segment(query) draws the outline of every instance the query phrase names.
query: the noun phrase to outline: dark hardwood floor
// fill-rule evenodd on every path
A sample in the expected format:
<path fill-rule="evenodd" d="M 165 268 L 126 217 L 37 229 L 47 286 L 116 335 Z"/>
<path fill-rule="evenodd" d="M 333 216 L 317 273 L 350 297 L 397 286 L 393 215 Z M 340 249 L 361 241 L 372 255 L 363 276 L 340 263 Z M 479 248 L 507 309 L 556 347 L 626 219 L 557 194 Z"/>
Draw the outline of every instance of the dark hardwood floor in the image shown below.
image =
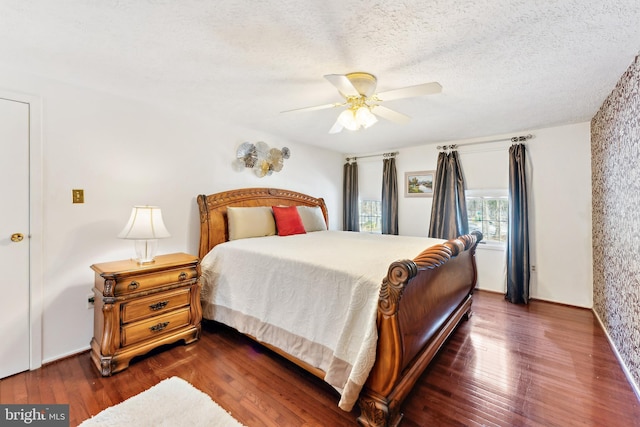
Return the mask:
<path fill-rule="evenodd" d="M 416 385 L 404 404 L 402 427 L 447 426 L 640 426 L 640 404 L 616 359 L 599 324 L 590 310 L 537 301 L 533 301 L 527 306 L 517 306 L 506 302 L 502 295 L 479 291 L 474 295 L 473 316 L 457 329 Z M 337 408 L 337 394 L 321 381 L 237 333 L 219 325 L 205 324 L 201 340 L 191 345 L 175 345 L 134 360 L 128 369 L 111 377 L 100 377 L 86 353 L 52 363 L 40 369 L 15 375 L 0 381 L 0 403 L 69 403 L 72 426 L 108 407 L 139 393 L 170 376 L 179 376 L 207 394 L 246 426 L 354 426 L 358 410 L 347 413 Z"/>

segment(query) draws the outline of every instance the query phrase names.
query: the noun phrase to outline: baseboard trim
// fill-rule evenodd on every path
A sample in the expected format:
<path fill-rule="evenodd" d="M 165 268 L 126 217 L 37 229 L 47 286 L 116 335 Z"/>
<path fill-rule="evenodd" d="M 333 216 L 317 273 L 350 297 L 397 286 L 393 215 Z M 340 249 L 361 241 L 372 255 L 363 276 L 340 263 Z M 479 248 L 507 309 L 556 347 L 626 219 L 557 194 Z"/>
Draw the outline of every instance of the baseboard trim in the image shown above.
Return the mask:
<path fill-rule="evenodd" d="M 87 352 L 90 350 L 90 346 L 88 346 L 68 352 L 51 358 L 45 359 L 41 362 L 43 366 L 49 364 L 68 358 L 73 357 L 77 355 L 82 353 Z"/>
<path fill-rule="evenodd" d="M 529 296 L 529 301 L 538 301 L 569 307 L 574 308 L 578 308 L 592 311 L 592 306 L 584 306 L 552 300 L 537 297 L 533 296 Z M 480 287 L 474 288 L 474 292 L 477 291 L 487 292 L 489 293 L 506 295 L 506 291 L 501 291 L 490 289 L 484 289 Z"/>
<path fill-rule="evenodd" d="M 602 320 L 596 311 L 592 309 L 592 311 L 605 334 L 614 353 L 618 361 L 638 400 L 640 401 L 640 388 L 635 381 L 628 368 L 617 349 Z"/>

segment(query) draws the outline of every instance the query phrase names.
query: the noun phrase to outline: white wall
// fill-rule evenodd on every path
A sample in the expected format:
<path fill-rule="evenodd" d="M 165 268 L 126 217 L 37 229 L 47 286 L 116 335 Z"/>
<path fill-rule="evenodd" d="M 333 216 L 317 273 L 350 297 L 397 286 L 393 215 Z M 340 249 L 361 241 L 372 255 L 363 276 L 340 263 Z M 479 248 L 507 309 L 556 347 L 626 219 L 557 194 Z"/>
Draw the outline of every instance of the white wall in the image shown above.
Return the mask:
<path fill-rule="evenodd" d="M 43 290 L 43 362 L 47 362 L 88 348 L 92 334 L 93 312 L 85 307 L 94 279 L 90 264 L 133 257 L 133 242 L 115 238 L 127 220 L 134 204 L 152 204 L 162 206 L 165 223 L 172 236 L 159 242 L 159 253 L 186 252 L 197 255 L 199 226 L 196 196 L 240 187 L 268 187 L 285 188 L 324 198 L 328 205 L 330 229 L 342 229 L 342 156 L 337 153 L 305 146 L 292 141 L 283 141 L 254 129 L 244 129 L 221 123 L 74 86 L 0 70 L 2 89 L 36 95 L 42 99 L 43 139 Z M 292 152 L 282 171 L 269 177 L 258 178 L 249 170 L 234 172 L 231 167 L 238 145 L 245 141 L 256 142 L 261 140 L 276 148 L 287 146 Z M 85 189 L 85 204 L 72 204 L 71 189 Z"/>
<path fill-rule="evenodd" d="M 536 139 L 527 145 L 532 170 L 530 186 L 532 190 L 530 219 L 532 239 L 531 263 L 536 266 L 536 271 L 532 274 L 531 293 L 533 297 L 589 308 L 593 306 L 592 213 L 591 170 L 590 122 L 535 131 Z"/>
<path fill-rule="evenodd" d="M 531 277 L 530 296 L 535 298 L 590 308 L 593 302 L 592 291 L 590 139 L 589 123 L 576 124 L 522 132 L 518 135 L 534 134 L 534 138 L 527 141 L 531 244 L 530 249 L 531 264 L 536 268 Z M 432 198 L 404 198 L 404 174 L 408 171 L 435 170 L 438 152 L 436 145 L 460 143 L 459 153 L 468 189 L 489 190 L 508 188 L 508 149 L 511 141 L 477 144 L 473 143 L 511 138 L 514 134 L 474 140 L 455 141 L 400 149 L 396 161 L 399 184 L 399 233 L 406 235 L 427 236 L 432 204 Z M 505 251 L 480 246 L 477 252 L 478 288 L 500 292 L 506 291 Z M 367 159 L 367 167 L 360 167 L 364 160 L 359 161 L 359 182 L 367 181 L 378 182 L 382 163 L 379 157 L 376 161 Z M 369 170 L 376 171 L 371 180 L 366 174 Z"/>

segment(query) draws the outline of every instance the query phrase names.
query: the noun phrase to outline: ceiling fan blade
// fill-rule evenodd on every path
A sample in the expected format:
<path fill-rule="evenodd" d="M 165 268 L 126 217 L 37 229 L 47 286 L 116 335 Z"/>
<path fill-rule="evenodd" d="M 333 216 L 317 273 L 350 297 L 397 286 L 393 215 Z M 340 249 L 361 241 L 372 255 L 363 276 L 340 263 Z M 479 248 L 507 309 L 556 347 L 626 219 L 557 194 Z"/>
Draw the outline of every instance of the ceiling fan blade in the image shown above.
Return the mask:
<path fill-rule="evenodd" d="M 281 113 L 299 112 L 306 111 L 313 111 L 343 106 L 346 104 L 344 103 L 333 103 L 331 104 L 327 104 L 309 107 L 307 107 L 295 109 L 283 111 Z"/>
<path fill-rule="evenodd" d="M 397 89 L 383 92 L 376 94 L 376 97 L 381 101 L 387 101 L 404 98 L 421 96 L 439 93 L 442 91 L 442 86 L 436 82 L 431 82 Z"/>
<path fill-rule="evenodd" d="M 329 131 L 329 134 L 333 134 L 341 132 L 343 129 L 343 127 L 341 123 L 337 120 L 336 121 L 332 127 Z"/>
<path fill-rule="evenodd" d="M 410 117 L 400 113 L 383 106 L 377 105 L 372 107 L 371 108 L 371 112 L 376 115 L 392 122 L 399 124 L 404 124 L 408 123 L 411 119 Z"/>
<path fill-rule="evenodd" d="M 360 95 L 349 79 L 345 75 L 335 74 L 330 74 L 324 76 L 327 80 L 339 90 L 339 92 L 345 96 L 352 96 L 359 97 Z"/>

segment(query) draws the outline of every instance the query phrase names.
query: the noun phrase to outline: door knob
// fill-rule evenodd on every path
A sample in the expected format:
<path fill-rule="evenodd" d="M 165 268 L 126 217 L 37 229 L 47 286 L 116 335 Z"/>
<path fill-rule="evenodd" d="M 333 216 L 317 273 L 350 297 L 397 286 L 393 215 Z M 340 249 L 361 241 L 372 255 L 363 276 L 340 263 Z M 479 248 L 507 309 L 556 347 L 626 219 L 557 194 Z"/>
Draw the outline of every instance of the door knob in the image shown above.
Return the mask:
<path fill-rule="evenodd" d="M 14 242 L 19 242 L 23 240 L 24 239 L 24 235 L 20 233 L 15 233 L 11 235 L 11 241 Z"/>

